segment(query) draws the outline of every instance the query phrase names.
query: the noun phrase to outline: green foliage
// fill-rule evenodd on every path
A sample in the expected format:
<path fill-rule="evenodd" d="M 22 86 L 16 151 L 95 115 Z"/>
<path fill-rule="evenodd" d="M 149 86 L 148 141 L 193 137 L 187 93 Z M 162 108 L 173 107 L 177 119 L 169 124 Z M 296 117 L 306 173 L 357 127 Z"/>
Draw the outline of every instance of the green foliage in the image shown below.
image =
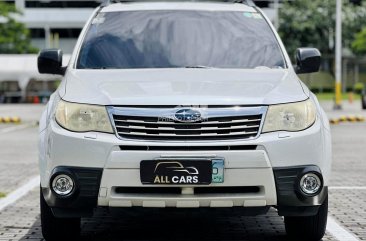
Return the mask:
<path fill-rule="evenodd" d="M 352 46 L 353 52 L 359 55 L 365 55 L 366 53 L 366 29 L 365 27 L 362 31 L 357 34 L 356 33 L 356 38 L 352 44 Z"/>
<path fill-rule="evenodd" d="M 14 16 L 20 14 L 15 8 L 14 4 L 9 4 L 4 2 L 0 2 L 0 54 L 16 54 L 35 53 L 39 50 L 31 46 L 31 43 L 29 31 L 24 24 L 17 22 Z"/>
<path fill-rule="evenodd" d="M 2 198 L 6 197 L 6 194 L 1 192 L 0 193 L 0 198 Z"/>
<path fill-rule="evenodd" d="M 285 2 L 280 11 L 280 27 L 279 31 L 282 38 L 283 39 L 288 52 L 292 55 L 298 47 L 316 47 L 326 56 L 332 55 L 334 52 L 336 12 L 336 0 L 302 0 L 300 1 L 293 1 Z M 343 38 L 344 46 L 350 49 L 356 33 L 359 32 L 366 24 L 366 3 L 362 6 L 353 5 L 348 3 L 348 1 L 343 1 Z"/>
<path fill-rule="evenodd" d="M 361 94 L 363 92 L 364 88 L 364 83 L 360 82 L 359 82 L 355 84 L 354 87 L 354 91 L 359 94 Z"/>

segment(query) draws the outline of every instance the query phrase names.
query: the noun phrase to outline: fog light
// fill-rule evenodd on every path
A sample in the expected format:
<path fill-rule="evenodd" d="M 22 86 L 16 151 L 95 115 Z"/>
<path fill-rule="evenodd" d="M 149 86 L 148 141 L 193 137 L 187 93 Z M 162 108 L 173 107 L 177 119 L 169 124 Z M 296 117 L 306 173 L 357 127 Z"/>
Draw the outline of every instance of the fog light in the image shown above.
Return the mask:
<path fill-rule="evenodd" d="M 301 178 L 300 183 L 300 187 L 302 191 L 303 192 L 307 195 L 313 195 L 317 194 L 320 189 L 322 185 L 322 182 L 318 175 L 317 175 L 313 173 L 307 173 Z"/>
<path fill-rule="evenodd" d="M 74 183 L 71 177 L 67 175 L 63 174 L 57 176 L 53 179 L 52 186 L 52 187 L 55 193 L 59 195 L 64 196 L 69 194 L 73 191 L 74 187 Z"/>

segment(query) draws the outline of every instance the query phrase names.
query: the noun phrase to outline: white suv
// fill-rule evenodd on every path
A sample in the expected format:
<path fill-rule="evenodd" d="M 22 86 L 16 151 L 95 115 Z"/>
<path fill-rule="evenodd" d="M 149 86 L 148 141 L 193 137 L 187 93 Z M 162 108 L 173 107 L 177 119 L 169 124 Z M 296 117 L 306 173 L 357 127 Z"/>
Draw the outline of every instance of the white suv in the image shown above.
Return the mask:
<path fill-rule="evenodd" d="M 62 51 L 53 49 L 41 51 L 38 60 L 39 73 L 64 75 L 60 86 L 53 95 L 40 121 L 39 162 L 41 177 L 41 212 L 43 235 L 48 240 L 72 238 L 80 233 L 80 218 L 93 215 L 94 208 L 103 207 L 133 210 L 137 208 L 144 209 L 187 208 L 191 209 L 208 208 L 212 210 L 235 207 L 236 212 L 245 211 L 255 215 L 265 213 L 273 206 L 284 219 L 288 235 L 308 241 L 321 239 L 325 232 L 328 204 L 328 187 L 331 163 L 331 144 L 328 120 L 316 98 L 299 79 L 297 74 L 317 72 L 321 63 L 319 50 L 308 48 L 297 49 L 296 57 L 297 65 L 293 66 L 278 35 L 265 15 L 250 1 L 193 2 L 181 0 L 177 2 L 150 2 L 133 1 L 103 4 L 95 10 L 81 34 L 69 63 L 66 67 L 62 66 Z"/>

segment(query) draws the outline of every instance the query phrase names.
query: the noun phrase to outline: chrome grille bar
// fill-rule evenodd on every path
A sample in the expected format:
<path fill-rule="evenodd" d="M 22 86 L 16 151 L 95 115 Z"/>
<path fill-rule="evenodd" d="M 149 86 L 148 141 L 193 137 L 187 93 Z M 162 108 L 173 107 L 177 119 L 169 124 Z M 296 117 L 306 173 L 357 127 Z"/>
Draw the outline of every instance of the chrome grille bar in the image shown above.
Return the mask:
<path fill-rule="evenodd" d="M 192 108 L 188 107 L 166 108 L 108 107 L 109 116 L 113 122 L 116 133 L 119 138 L 146 140 L 190 141 L 211 140 L 220 140 L 249 139 L 254 138 L 259 135 L 262 123 L 262 119 L 268 107 L 255 107 L 236 107 L 214 108 Z M 182 122 L 178 119 L 174 119 L 175 113 L 182 109 L 193 109 L 197 110 L 201 113 L 202 118 L 196 122 Z"/>
<path fill-rule="evenodd" d="M 148 136 L 152 136 L 171 137 L 178 137 L 176 136 L 183 137 L 197 137 L 197 135 L 178 135 L 174 133 L 169 134 L 169 133 L 147 134 L 148 133 L 134 132 L 118 132 L 119 134 L 124 135 L 129 135 Z M 219 135 L 222 136 L 233 136 L 244 135 L 248 135 L 257 134 L 257 132 L 237 132 L 239 133 L 234 133 Z M 203 134 L 199 134 L 202 136 L 212 137 L 216 137 L 220 134 L 211 134 L 205 133 Z"/>
<path fill-rule="evenodd" d="M 169 121 L 159 121 L 153 122 L 149 121 L 137 120 L 133 120 L 129 119 L 123 120 L 116 119 L 113 121 L 117 122 L 128 123 L 134 123 L 139 124 L 137 123 L 150 124 L 169 125 L 169 124 L 178 125 L 186 125 L 187 123 L 179 123 L 172 121 L 174 120 L 167 122 Z M 257 122 L 262 120 L 260 119 L 251 119 L 253 120 L 246 119 L 242 119 L 240 120 L 233 120 L 229 122 L 232 123 L 242 123 Z M 224 122 L 216 121 L 206 121 L 198 124 L 204 125 L 217 124 L 224 124 Z"/>
<path fill-rule="evenodd" d="M 160 131 L 158 130 L 167 131 L 178 131 L 182 130 L 187 131 L 197 131 L 201 130 L 203 131 L 208 130 L 206 131 L 215 130 L 215 131 L 220 130 L 224 131 L 227 130 L 247 129 L 254 128 L 259 128 L 259 125 L 247 126 L 242 126 L 222 127 L 218 127 L 220 126 L 212 127 L 207 127 L 187 129 L 178 129 L 174 127 L 161 127 L 159 126 L 155 128 L 153 128 L 142 126 L 133 126 L 129 125 L 125 126 L 116 125 L 116 128 L 130 129 L 137 130 L 155 130 Z"/>

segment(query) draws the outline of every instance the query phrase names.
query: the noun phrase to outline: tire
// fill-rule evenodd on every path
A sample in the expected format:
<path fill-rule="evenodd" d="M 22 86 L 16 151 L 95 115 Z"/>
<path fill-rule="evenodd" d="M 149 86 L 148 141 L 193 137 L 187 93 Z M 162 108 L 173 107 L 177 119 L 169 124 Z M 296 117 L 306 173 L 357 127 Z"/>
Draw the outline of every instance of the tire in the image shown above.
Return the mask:
<path fill-rule="evenodd" d="M 314 216 L 285 217 L 285 226 L 287 234 L 291 240 L 314 241 L 318 241 L 322 239 L 325 233 L 327 223 L 328 209 L 328 196 L 319 208 L 318 213 Z"/>
<path fill-rule="evenodd" d="M 80 218 L 58 218 L 54 217 L 51 208 L 47 204 L 45 200 L 41 190 L 40 195 L 41 222 L 42 233 L 45 240 L 50 241 L 72 240 L 76 240 L 80 235 Z"/>
<path fill-rule="evenodd" d="M 362 105 L 362 109 L 365 110 L 366 108 L 366 95 L 362 94 L 361 99 Z"/>

